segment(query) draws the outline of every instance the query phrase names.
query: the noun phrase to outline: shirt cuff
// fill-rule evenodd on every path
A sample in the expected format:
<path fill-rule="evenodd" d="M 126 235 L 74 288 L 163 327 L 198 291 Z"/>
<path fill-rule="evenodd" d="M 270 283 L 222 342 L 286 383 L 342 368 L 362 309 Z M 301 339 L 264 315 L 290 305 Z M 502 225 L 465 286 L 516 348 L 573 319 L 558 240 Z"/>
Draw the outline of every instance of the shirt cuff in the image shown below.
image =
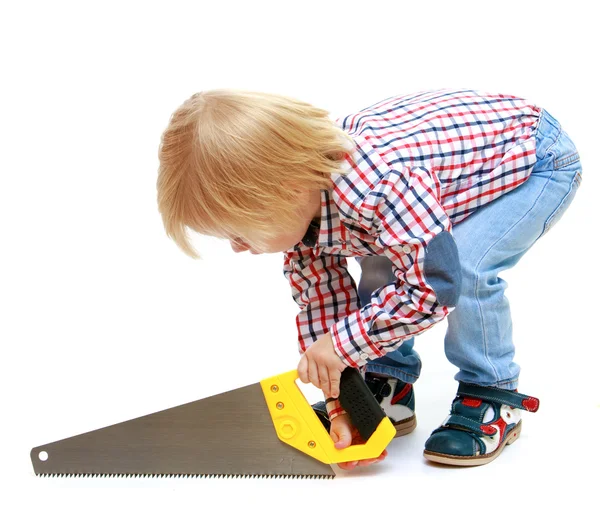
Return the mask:
<path fill-rule="evenodd" d="M 356 368 L 364 366 L 368 361 L 377 359 L 385 354 L 368 336 L 365 323 L 361 316 L 361 311 L 357 310 L 342 320 L 332 325 L 330 331 L 333 341 L 334 349 L 338 355 L 346 365 Z"/>

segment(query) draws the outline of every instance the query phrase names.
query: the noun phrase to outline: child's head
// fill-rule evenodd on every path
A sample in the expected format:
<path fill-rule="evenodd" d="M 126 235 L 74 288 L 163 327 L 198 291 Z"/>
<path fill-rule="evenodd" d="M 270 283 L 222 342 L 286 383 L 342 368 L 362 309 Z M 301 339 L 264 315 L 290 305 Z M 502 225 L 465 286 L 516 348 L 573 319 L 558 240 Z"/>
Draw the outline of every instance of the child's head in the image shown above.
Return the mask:
<path fill-rule="evenodd" d="M 221 89 L 194 94 L 175 111 L 162 137 L 159 152 L 160 165 L 157 185 L 159 210 L 167 233 L 191 257 L 198 257 L 188 240 L 187 229 L 206 235 L 247 242 L 259 249 L 270 240 L 288 233 L 305 221 L 308 202 L 319 190 L 329 188 L 332 174 L 341 172 L 341 163 L 353 149 L 352 139 L 329 118 L 327 111 L 288 97 L 266 93 Z"/>

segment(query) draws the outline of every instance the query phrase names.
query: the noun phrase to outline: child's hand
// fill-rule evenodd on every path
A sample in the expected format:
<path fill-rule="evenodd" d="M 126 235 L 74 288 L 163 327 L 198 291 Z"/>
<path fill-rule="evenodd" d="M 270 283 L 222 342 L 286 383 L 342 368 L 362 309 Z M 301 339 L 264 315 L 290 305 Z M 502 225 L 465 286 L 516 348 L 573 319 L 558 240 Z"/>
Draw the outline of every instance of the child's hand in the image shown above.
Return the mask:
<path fill-rule="evenodd" d="M 332 336 L 328 333 L 322 336 L 306 350 L 299 363 L 298 368 L 299 379 L 304 383 L 311 383 L 322 390 L 326 396 L 336 398 L 339 396 L 339 392 L 341 373 L 346 367 L 334 349 Z"/>
<path fill-rule="evenodd" d="M 343 414 L 336 417 L 331 421 L 330 434 L 336 448 L 339 449 L 345 448 L 353 444 L 363 444 L 364 442 L 360 436 L 356 428 L 352 425 L 348 414 Z M 338 464 L 341 469 L 348 470 L 354 469 L 358 466 L 367 466 L 385 459 L 388 450 L 384 450 L 382 454 L 377 458 L 373 459 L 367 459 L 359 461 L 351 461 Z"/>

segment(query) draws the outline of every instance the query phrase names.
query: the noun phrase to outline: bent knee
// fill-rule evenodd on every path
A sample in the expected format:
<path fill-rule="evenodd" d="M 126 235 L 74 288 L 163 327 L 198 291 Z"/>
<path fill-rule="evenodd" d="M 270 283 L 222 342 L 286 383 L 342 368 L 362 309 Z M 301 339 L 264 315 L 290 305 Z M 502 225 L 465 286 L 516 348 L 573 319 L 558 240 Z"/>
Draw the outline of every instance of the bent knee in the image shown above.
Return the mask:
<path fill-rule="evenodd" d="M 443 231 L 432 239 L 428 244 L 425 251 L 424 267 L 425 279 L 434 291 L 439 303 L 444 306 L 454 306 L 457 304 L 460 294 L 462 282 L 462 273 L 458 251 L 454 238 L 448 231 Z"/>

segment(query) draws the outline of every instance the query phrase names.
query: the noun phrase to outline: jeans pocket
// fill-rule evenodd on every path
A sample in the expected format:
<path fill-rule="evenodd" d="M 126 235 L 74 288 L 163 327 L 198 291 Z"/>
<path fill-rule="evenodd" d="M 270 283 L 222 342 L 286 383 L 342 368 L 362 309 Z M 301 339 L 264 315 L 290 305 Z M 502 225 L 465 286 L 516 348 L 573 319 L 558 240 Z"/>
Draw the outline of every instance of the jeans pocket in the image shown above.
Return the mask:
<path fill-rule="evenodd" d="M 582 176 L 580 172 L 576 171 L 571 183 L 569 190 L 560 203 L 545 222 L 543 231 L 541 236 L 545 235 L 560 219 L 571 203 L 572 202 L 581 182 Z"/>

